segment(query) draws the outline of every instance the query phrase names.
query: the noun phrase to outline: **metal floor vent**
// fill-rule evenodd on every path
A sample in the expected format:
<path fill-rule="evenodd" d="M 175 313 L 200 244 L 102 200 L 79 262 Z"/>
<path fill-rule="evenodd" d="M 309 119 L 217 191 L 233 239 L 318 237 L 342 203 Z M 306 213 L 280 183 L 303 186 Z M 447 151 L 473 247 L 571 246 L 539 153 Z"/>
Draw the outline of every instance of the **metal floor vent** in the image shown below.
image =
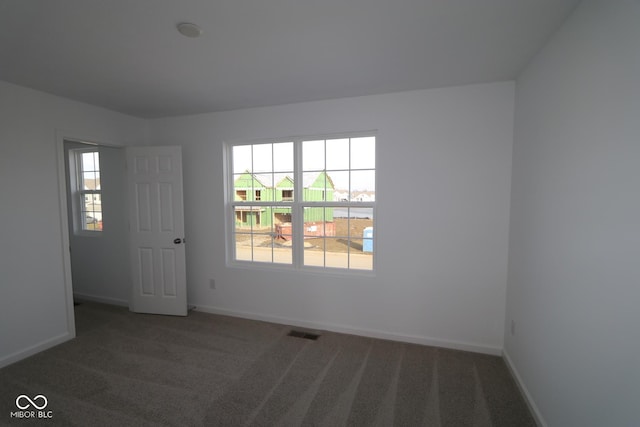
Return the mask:
<path fill-rule="evenodd" d="M 298 330 L 291 330 L 288 334 L 288 336 L 313 340 L 317 340 L 320 336 L 319 334 L 316 334 Z"/>

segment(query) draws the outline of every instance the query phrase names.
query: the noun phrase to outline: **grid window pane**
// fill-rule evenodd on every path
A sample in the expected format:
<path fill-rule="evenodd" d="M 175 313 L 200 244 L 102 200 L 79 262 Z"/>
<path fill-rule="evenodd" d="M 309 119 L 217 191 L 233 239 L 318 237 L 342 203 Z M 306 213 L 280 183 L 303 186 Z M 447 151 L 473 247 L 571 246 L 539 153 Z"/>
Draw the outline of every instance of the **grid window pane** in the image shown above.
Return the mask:
<path fill-rule="evenodd" d="M 325 147 L 324 140 L 314 140 L 312 141 L 305 141 L 302 143 L 303 161 L 303 171 L 321 171 L 325 169 Z"/>
<path fill-rule="evenodd" d="M 280 201 L 285 201 L 289 202 L 294 200 L 294 186 L 293 173 L 275 173 L 273 181 L 276 187 L 269 191 L 270 196 L 269 200 Z"/>
<path fill-rule="evenodd" d="M 252 154 L 251 145 L 242 145 L 238 146 L 233 146 L 233 174 L 240 174 L 252 170 Z"/>
<path fill-rule="evenodd" d="M 81 190 L 100 190 L 100 185 L 99 172 L 93 171 L 89 172 L 82 172 L 82 186 Z"/>
<path fill-rule="evenodd" d="M 102 230 L 102 203 L 100 194 L 90 193 L 82 193 L 84 203 L 81 208 L 83 230 L 93 230 L 98 231 Z"/>
<path fill-rule="evenodd" d="M 350 150 L 351 156 L 351 169 L 375 169 L 375 137 L 363 137 L 361 138 L 352 138 Z"/>
<path fill-rule="evenodd" d="M 327 250 L 325 254 L 325 267 L 337 268 L 341 268 L 345 269 L 349 267 L 349 259 L 348 252 L 336 251 Z M 336 247 L 342 244 L 341 239 L 333 238 L 326 238 L 326 245 L 329 247 Z"/>
<path fill-rule="evenodd" d="M 81 163 L 83 172 L 88 172 L 99 171 L 99 154 L 96 150 L 92 152 L 83 152 L 81 155 Z"/>
<path fill-rule="evenodd" d="M 292 237 L 291 220 L 292 212 L 290 207 L 276 206 L 243 206 L 235 206 L 235 245 L 236 259 L 249 261 L 292 264 Z"/>
<path fill-rule="evenodd" d="M 335 139 L 326 141 L 326 170 L 345 170 L 349 169 L 349 139 Z"/>
<path fill-rule="evenodd" d="M 293 264 L 293 250 L 300 256 L 301 266 L 364 270 L 373 270 L 373 208 L 375 201 L 375 137 L 360 137 L 306 140 L 300 139 L 288 142 L 234 146 L 232 150 L 234 168 L 231 177 L 233 181 L 231 205 L 234 212 L 235 260 L 268 263 Z M 302 216 L 299 221 L 292 221 L 293 212 L 299 212 Z M 301 155 L 297 161 L 294 154 L 297 149 Z M 296 201 L 296 195 L 303 197 Z"/>
<path fill-rule="evenodd" d="M 375 201 L 375 171 L 371 170 L 360 170 L 358 171 L 352 171 L 350 176 L 351 188 L 351 196 L 350 200 L 356 202 L 371 202 Z"/>
<path fill-rule="evenodd" d="M 235 252 L 235 256 L 237 260 L 248 261 L 252 261 L 253 257 L 252 242 L 251 240 L 252 234 L 235 233 L 235 246 L 236 244 Z"/>
<path fill-rule="evenodd" d="M 234 146 L 232 151 L 233 159 L 233 172 L 232 177 L 233 181 L 234 201 L 282 201 L 282 189 L 291 191 L 291 197 L 293 197 L 293 143 L 289 142 L 282 143 L 245 145 Z M 248 192 L 245 197 L 244 191 Z"/>
<path fill-rule="evenodd" d="M 292 142 L 285 142 L 281 143 L 273 143 L 273 172 L 286 172 L 292 174 L 294 169 L 294 148 Z"/>
<path fill-rule="evenodd" d="M 273 150 L 273 144 L 261 144 L 259 145 L 253 145 L 253 167 L 252 169 L 254 173 L 269 172 L 273 172 L 273 158 L 272 154 Z"/>
<path fill-rule="evenodd" d="M 346 206 L 324 208 L 323 215 L 324 221 L 313 223 L 305 221 L 304 236 L 305 241 L 304 260 L 304 266 L 322 266 L 340 268 L 351 268 L 369 270 L 373 269 L 373 208 L 357 208 Z M 312 210 L 320 208 L 306 208 L 305 215 Z"/>
<path fill-rule="evenodd" d="M 333 186 L 334 190 L 332 194 L 332 198 L 326 200 L 335 201 L 349 201 L 350 197 L 350 171 L 329 171 L 327 173 L 330 179 Z"/>
<path fill-rule="evenodd" d="M 305 172 L 303 175 L 303 201 L 325 201 L 327 200 L 332 201 L 335 188 L 332 180 L 328 173 L 324 172 Z"/>
<path fill-rule="evenodd" d="M 102 231 L 102 226 L 103 222 L 100 171 L 100 157 L 98 151 L 77 150 L 73 152 L 76 160 L 77 169 L 77 178 L 74 184 L 74 191 L 76 192 L 77 214 L 80 218 L 76 217 L 77 226 L 76 230 L 81 231 Z"/>

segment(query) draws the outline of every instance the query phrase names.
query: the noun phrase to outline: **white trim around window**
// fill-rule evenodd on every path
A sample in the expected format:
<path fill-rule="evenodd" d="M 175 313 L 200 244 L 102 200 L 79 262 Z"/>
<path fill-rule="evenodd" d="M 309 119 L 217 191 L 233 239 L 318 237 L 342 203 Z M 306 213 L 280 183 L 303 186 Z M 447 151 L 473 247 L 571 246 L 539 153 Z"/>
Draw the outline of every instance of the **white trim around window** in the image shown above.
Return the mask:
<path fill-rule="evenodd" d="M 254 268 L 275 268 L 325 273 L 374 274 L 376 262 L 374 236 L 376 212 L 376 147 L 379 142 L 375 131 L 308 137 L 283 138 L 275 140 L 228 142 L 224 144 L 225 158 L 225 208 L 227 264 L 231 266 Z M 258 201 L 254 196 L 257 190 L 260 196 Z"/>

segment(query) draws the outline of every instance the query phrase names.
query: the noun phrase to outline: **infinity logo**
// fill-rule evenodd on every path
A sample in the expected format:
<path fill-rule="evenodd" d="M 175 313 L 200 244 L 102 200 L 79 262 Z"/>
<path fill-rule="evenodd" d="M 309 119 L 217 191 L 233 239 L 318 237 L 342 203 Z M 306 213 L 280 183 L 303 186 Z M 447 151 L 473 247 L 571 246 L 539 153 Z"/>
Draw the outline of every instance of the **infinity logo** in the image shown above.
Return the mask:
<path fill-rule="evenodd" d="M 19 409 L 24 410 L 32 406 L 39 410 L 43 409 L 47 406 L 48 402 L 47 398 L 42 394 L 34 396 L 33 400 L 29 397 L 25 395 L 19 395 L 16 399 L 16 405 Z M 41 406 L 36 403 L 40 399 L 44 402 Z M 22 406 L 20 402 L 25 400 L 29 403 L 23 404 Z"/>

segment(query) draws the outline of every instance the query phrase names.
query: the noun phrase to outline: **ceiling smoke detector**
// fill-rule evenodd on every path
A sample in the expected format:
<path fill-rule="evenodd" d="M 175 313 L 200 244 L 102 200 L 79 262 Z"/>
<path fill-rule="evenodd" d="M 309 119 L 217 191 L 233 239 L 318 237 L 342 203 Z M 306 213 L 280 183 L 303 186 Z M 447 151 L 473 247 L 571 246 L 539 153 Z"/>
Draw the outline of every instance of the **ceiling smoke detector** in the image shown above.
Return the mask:
<path fill-rule="evenodd" d="M 179 23 L 177 26 L 178 31 L 183 35 L 187 37 L 194 38 L 199 37 L 202 33 L 202 29 L 198 25 L 191 23 Z"/>

